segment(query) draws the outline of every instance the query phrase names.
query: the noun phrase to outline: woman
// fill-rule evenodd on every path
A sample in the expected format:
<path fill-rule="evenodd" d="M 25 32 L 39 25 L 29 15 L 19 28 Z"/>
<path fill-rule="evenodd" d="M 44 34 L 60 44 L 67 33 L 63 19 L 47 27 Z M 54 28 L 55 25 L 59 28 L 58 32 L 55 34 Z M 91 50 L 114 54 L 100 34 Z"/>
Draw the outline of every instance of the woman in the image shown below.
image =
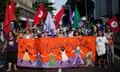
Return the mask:
<path fill-rule="evenodd" d="M 95 25 L 94 24 L 89 34 L 89 36 L 97 36 L 98 27 Z"/>
<path fill-rule="evenodd" d="M 49 32 L 48 31 L 44 31 L 44 35 L 43 33 L 42 38 L 49 38 Z"/>
<path fill-rule="evenodd" d="M 98 60 L 99 67 L 101 67 L 102 64 L 106 69 L 107 65 L 106 67 L 107 60 L 106 51 L 106 43 L 108 43 L 108 41 L 106 37 L 105 37 L 103 32 L 102 31 L 98 31 L 98 35 L 96 39 L 96 45 L 97 43 L 96 48 L 97 52 Z"/>
<path fill-rule="evenodd" d="M 60 38 L 63 37 L 65 37 L 63 30 L 59 30 L 59 32 L 57 36 Z"/>
<path fill-rule="evenodd" d="M 17 38 L 23 38 L 23 33 L 24 32 L 20 31 L 17 36 Z"/>
<path fill-rule="evenodd" d="M 7 72 L 8 72 L 12 70 L 11 67 L 12 69 L 12 63 L 14 67 L 13 67 L 16 72 L 17 70 L 16 64 L 17 60 L 17 49 L 18 51 L 17 46 L 17 39 L 14 34 L 13 32 L 9 32 L 8 35 L 8 37 L 5 44 L 3 48 L 3 52 L 4 54 L 6 47 L 7 49 L 7 55 L 8 67 Z"/>
<path fill-rule="evenodd" d="M 78 30 L 76 30 L 73 32 L 73 36 L 79 36 L 79 34 Z"/>
<path fill-rule="evenodd" d="M 22 37 L 28 39 L 33 38 L 33 34 L 31 33 L 30 29 L 27 29 L 25 32 L 24 36 Z"/>
<path fill-rule="evenodd" d="M 39 38 L 39 35 L 37 30 L 33 30 L 33 37 L 35 38 Z"/>
<path fill-rule="evenodd" d="M 110 29 L 111 28 L 108 28 L 106 29 L 104 34 L 108 41 L 107 50 L 107 55 L 108 63 L 110 64 L 114 64 L 114 49 L 113 38 L 113 34 Z"/>

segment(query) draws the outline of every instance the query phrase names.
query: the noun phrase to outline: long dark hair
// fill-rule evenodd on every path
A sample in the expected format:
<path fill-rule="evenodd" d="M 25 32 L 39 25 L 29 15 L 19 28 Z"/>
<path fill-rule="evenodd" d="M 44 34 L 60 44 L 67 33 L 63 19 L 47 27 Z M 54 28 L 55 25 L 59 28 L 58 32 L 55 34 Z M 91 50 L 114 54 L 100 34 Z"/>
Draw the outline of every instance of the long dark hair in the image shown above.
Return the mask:
<path fill-rule="evenodd" d="M 11 32 L 14 38 L 15 36 L 15 35 L 13 31 L 8 32 L 8 35 L 7 35 L 9 38 L 9 33 Z"/>
<path fill-rule="evenodd" d="M 77 36 L 76 35 L 77 32 L 79 36 L 79 34 L 78 30 L 76 30 L 73 32 L 73 36 Z"/>
<path fill-rule="evenodd" d="M 104 31 L 103 33 L 100 29 L 99 31 L 98 29 L 97 36 L 101 36 L 99 34 L 100 31 L 102 34 L 103 37 L 104 35 Z"/>

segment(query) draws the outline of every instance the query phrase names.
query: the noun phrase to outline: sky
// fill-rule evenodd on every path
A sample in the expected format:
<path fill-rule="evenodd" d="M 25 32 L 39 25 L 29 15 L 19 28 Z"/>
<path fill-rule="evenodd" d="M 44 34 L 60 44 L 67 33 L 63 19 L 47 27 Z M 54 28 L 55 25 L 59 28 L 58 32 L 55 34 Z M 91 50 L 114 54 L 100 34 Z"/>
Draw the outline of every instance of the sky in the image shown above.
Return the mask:
<path fill-rule="evenodd" d="M 65 4 L 67 0 L 54 0 L 55 1 L 55 5 L 57 12 L 61 7 L 61 6 Z"/>

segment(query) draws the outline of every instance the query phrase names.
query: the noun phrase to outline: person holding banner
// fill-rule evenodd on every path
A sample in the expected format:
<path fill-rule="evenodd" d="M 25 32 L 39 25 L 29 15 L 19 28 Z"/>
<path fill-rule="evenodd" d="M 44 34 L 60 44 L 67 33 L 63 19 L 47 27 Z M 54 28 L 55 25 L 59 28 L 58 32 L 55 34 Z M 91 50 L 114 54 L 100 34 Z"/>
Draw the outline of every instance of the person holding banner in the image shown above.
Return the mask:
<path fill-rule="evenodd" d="M 106 45 L 108 42 L 107 38 L 105 37 L 103 32 L 99 30 L 98 33 L 98 35 L 96 39 L 96 47 L 98 58 L 98 63 L 100 68 L 102 65 L 106 68 L 107 66 L 106 67 L 107 62 L 106 49 Z"/>
<path fill-rule="evenodd" d="M 89 36 L 97 36 L 97 33 L 98 29 L 97 25 L 93 25 L 90 32 L 89 31 Z"/>
<path fill-rule="evenodd" d="M 79 36 L 79 32 L 80 31 L 76 30 L 73 32 L 73 36 Z"/>
<path fill-rule="evenodd" d="M 27 29 L 25 32 L 24 36 L 22 37 L 28 39 L 30 38 L 33 38 L 33 34 L 31 33 L 30 29 Z"/>
<path fill-rule="evenodd" d="M 107 60 L 109 64 L 113 65 L 114 63 L 114 50 L 113 37 L 113 32 L 111 32 L 110 28 L 107 28 L 105 31 L 104 35 L 105 35 L 108 41 L 107 50 L 107 59 L 109 60 Z"/>
<path fill-rule="evenodd" d="M 49 38 L 49 32 L 48 31 L 44 31 L 44 34 L 41 36 L 44 38 Z"/>
<path fill-rule="evenodd" d="M 63 37 L 65 37 L 63 30 L 59 30 L 59 32 L 57 36 L 60 38 Z"/>
<path fill-rule="evenodd" d="M 8 68 L 7 72 L 11 71 L 12 70 L 11 67 L 12 69 L 12 64 L 14 64 L 13 67 L 14 65 L 14 70 L 17 71 L 16 62 L 17 64 L 17 49 L 18 51 L 17 47 L 18 49 L 17 44 L 17 39 L 12 31 L 8 33 L 8 37 L 3 48 L 2 52 L 4 53 L 6 48 L 7 48 L 7 58 L 8 64 Z"/>
<path fill-rule="evenodd" d="M 33 29 L 33 37 L 35 38 L 39 38 L 39 34 L 37 30 L 35 29 Z"/>
<path fill-rule="evenodd" d="M 19 31 L 17 37 L 19 38 L 23 38 L 23 32 L 21 31 Z"/>

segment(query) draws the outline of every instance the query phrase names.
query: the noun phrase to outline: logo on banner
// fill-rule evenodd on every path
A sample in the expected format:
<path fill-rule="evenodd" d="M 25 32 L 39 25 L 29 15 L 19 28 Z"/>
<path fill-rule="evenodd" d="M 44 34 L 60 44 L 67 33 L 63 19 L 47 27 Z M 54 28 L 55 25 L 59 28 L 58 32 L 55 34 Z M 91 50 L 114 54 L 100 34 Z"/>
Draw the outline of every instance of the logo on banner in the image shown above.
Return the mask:
<path fill-rule="evenodd" d="M 43 11 L 40 11 L 39 15 L 38 16 L 40 19 L 43 15 Z"/>
<path fill-rule="evenodd" d="M 111 24 L 111 27 L 115 28 L 118 27 L 118 23 L 115 21 L 114 20 Z"/>

